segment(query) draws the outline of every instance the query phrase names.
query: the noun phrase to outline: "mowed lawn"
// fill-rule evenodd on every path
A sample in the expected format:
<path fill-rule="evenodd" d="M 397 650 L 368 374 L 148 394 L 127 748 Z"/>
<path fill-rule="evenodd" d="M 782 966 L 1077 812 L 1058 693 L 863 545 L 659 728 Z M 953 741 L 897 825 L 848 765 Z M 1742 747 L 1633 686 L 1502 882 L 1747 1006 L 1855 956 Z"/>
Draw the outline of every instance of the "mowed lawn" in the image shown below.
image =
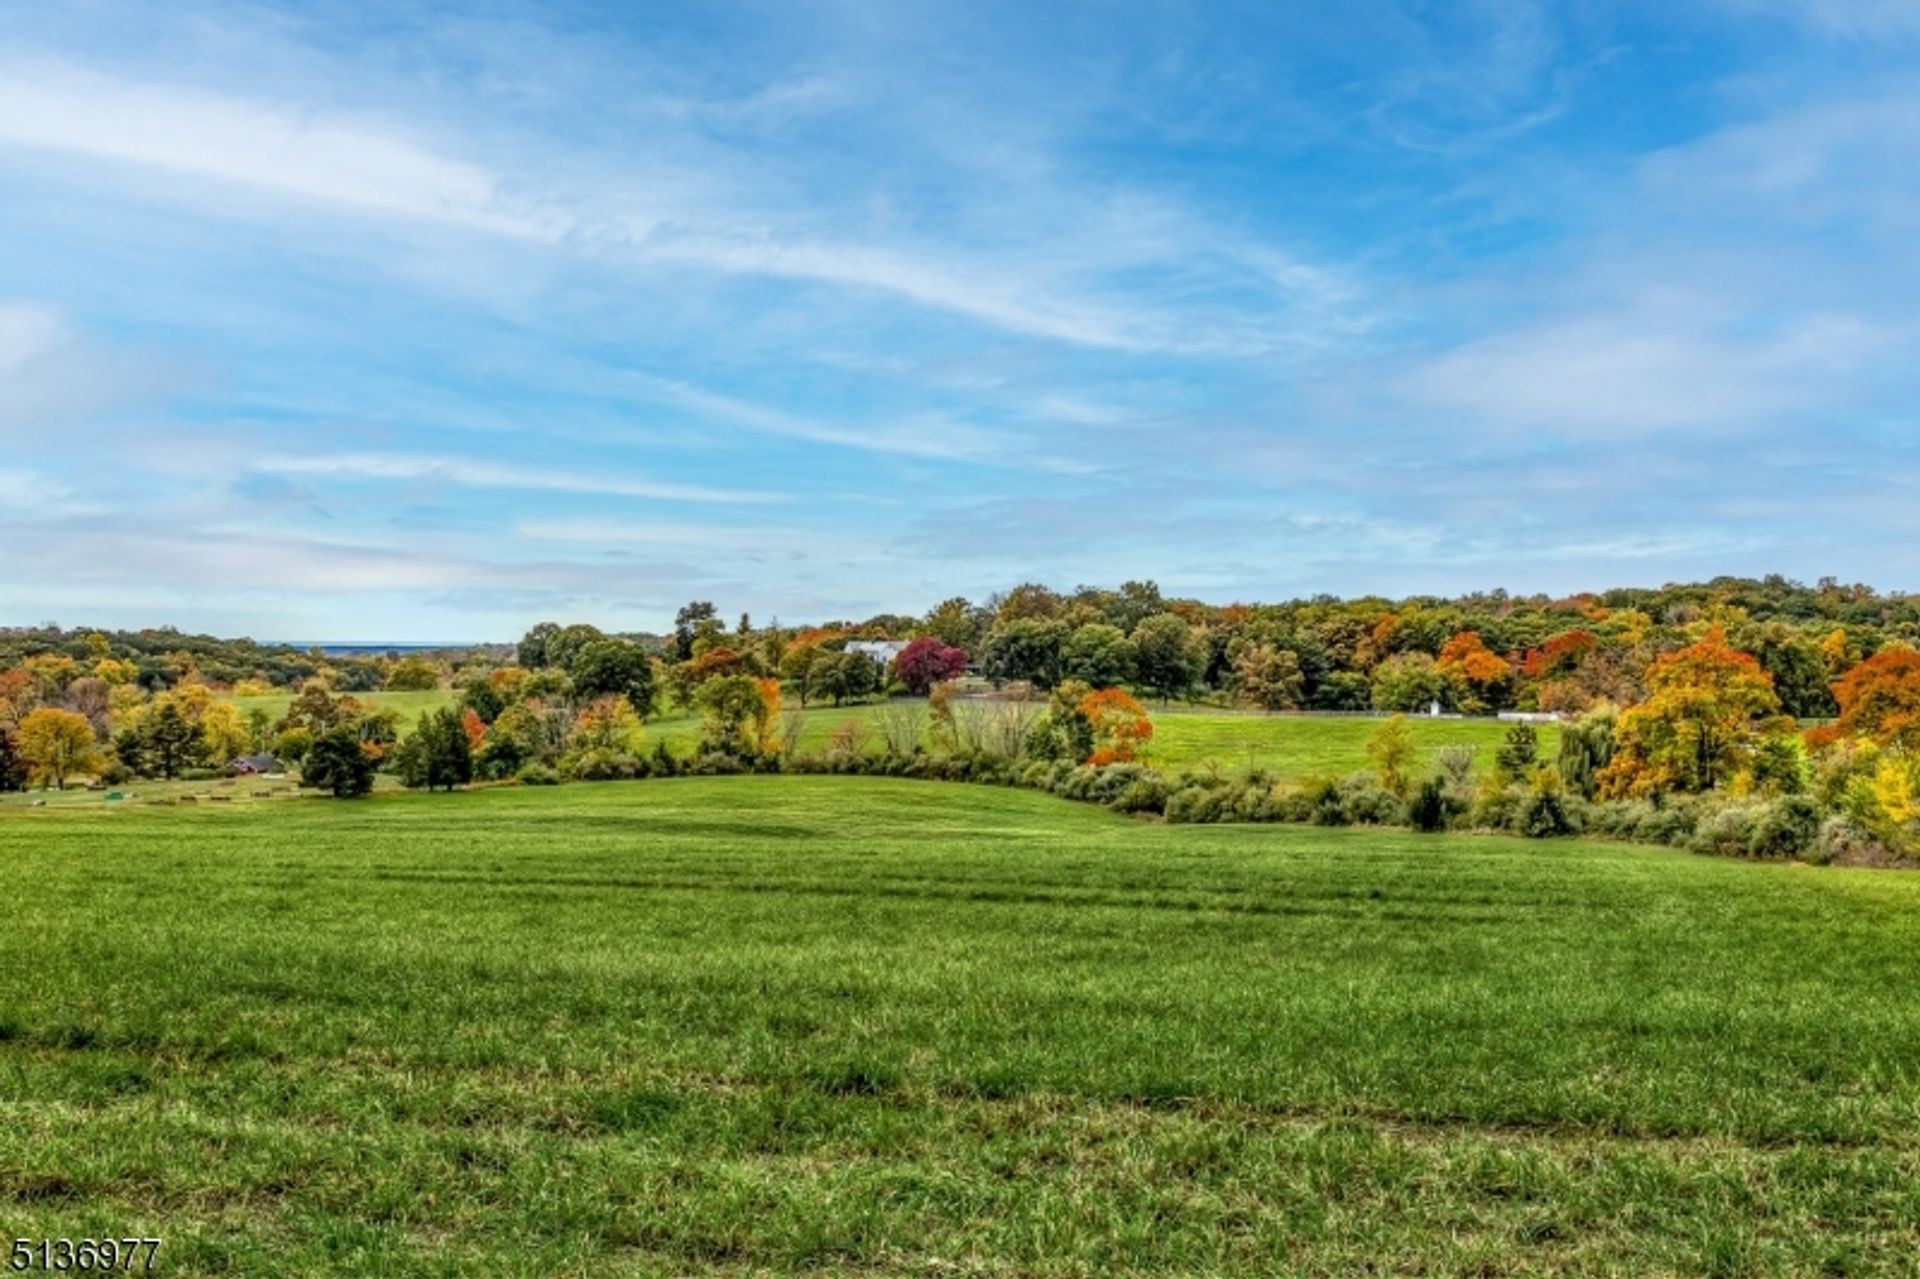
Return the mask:
<path fill-rule="evenodd" d="M 840 777 L 747 777 L 188 809 L 6 810 L 0 823 L 0 1214 L 12 1236 L 160 1235 L 164 1272 L 302 1275 L 900 1274 L 1880 1275 L 1914 1273 L 1920 1236 L 1920 876 L 1752 864 L 1606 845 L 1279 827 L 1165 827 L 1023 791 Z"/>

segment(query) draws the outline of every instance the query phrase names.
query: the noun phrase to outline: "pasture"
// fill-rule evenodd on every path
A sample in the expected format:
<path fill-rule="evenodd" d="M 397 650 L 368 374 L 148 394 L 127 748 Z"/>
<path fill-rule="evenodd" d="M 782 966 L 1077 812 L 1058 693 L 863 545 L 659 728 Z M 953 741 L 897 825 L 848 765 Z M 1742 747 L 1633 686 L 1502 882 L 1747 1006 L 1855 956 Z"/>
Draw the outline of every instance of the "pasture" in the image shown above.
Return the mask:
<path fill-rule="evenodd" d="M 1281 779 L 1347 774 L 1368 769 L 1365 741 L 1380 726 L 1381 718 L 1275 715 L 1148 704 L 1156 734 L 1145 754 L 1146 762 L 1172 774 L 1188 768 L 1216 767 L 1234 775 L 1259 766 Z M 1467 745 L 1477 750 L 1476 767 L 1488 768 L 1509 726 L 1493 719 L 1435 719 L 1408 717 L 1423 769 L 1430 767 L 1433 753 L 1449 745 Z M 887 711 L 887 703 L 860 703 L 838 708 L 817 704 L 807 709 L 799 742 L 801 751 L 824 750 L 836 727 L 850 721 L 863 725 L 869 749 L 879 749 L 878 721 Z M 398 711 L 403 736 L 422 712 L 455 703 L 455 692 L 444 689 L 419 692 L 380 692 L 352 694 L 373 708 Z M 692 754 L 701 732 L 698 717 L 679 708 L 649 717 L 645 749 L 664 739 L 676 753 Z M 291 703 L 292 694 L 231 699 L 243 713 L 258 707 L 277 720 Z M 1557 747 L 1557 727 L 1539 725 L 1541 752 L 1548 759 Z M 924 706 L 904 699 L 890 704 L 897 707 Z"/>
<path fill-rule="evenodd" d="M 409 730 L 422 713 L 453 704 L 458 695 L 451 689 L 355 692 L 348 694 L 371 710 L 392 710 L 396 713 L 403 736 Z M 228 698 L 243 716 L 256 709 L 263 711 L 275 722 L 285 715 L 295 696 L 291 690 L 265 695 Z"/>
<path fill-rule="evenodd" d="M 1167 827 L 1023 791 L 834 777 L 750 777 L 197 808 L 7 810 L 0 819 L 0 1206 L 13 1236 L 160 1235 L 166 1274 L 979 1274 L 1876 1275 L 1912 1272 L 1920 1249 L 1920 877 L 1880 872 L 1817 871 L 1594 844 L 1285 827 Z"/>

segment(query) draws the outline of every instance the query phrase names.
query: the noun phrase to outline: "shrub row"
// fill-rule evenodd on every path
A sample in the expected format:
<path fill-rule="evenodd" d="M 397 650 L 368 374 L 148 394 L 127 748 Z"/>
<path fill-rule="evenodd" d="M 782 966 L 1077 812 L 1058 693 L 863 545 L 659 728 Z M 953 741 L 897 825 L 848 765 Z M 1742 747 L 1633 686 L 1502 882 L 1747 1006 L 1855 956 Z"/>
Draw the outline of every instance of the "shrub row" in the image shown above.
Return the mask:
<path fill-rule="evenodd" d="M 1243 778 L 1188 773 L 1172 779 L 1143 764 L 1120 763 L 1097 767 L 1064 761 L 1020 760 L 989 753 L 859 752 L 741 757 L 715 751 L 685 759 L 663 748 L 643 757 L 603 750 L 568 757 L 558 770 L 534 763 L 517 774 L 524 784 L 771 772 L 879 776 L 1017 787 L 1036 790 L 1126 813 L 1154 815 L 1179 824 L 1287 822 L 1331 826 L 1411 826 L 1416 829 L 1496 832 L 1543 838 L 1583 834 L 1728 856 L 1826 861 L 1868 857 L 1878 849 L 1871 837 L 1838 818 L 1823 820 L 1817 804 L 1805 795 L 1766 800 L 1701 796 L 1652 801 L 1589 802 L 1547 785 L 1484 786 L 1471 799 L 1432 778 L 1407 798 L 1383 787 L 1369 774 L 1308 778 L 1296 784 L 1277 783 L 1259 770 Z"/>

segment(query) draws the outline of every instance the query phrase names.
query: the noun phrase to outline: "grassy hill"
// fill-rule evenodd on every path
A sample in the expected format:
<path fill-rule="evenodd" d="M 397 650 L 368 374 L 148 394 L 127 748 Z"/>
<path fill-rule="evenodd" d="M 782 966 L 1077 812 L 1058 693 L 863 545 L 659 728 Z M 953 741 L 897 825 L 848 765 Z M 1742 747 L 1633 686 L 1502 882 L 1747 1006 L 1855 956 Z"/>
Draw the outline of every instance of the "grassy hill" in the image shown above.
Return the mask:
<path fill-rule="evenodd" d="M 1279 827 L 1164 827 L 1020 791 L 858 779 L 770 776 L 207 808 L 9 810 L 0 816 L 0 889 L 12 905 L 0 942 L 0 1192 L 13 1235 L 158 1234 L 167 1273 L 336 1274 L 804 1272 L 910 1274 L 1877 1274 L 1904 1272 L 1920 1245 L 1920 986 L 1912 980 L 1920 877 L 1762 865 L 1598 845 Z"/>

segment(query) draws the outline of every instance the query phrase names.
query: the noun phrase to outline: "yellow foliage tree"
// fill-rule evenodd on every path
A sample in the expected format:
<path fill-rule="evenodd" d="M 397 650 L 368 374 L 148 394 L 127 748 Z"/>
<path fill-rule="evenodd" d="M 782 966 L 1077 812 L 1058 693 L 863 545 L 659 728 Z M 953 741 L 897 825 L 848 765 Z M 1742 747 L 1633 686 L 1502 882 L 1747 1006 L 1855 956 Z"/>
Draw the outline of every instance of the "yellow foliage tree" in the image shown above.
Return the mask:
<path fill-rule="evenodd" d="M 1752 656 L 1729 648 L 1718 630 L 1709 630 L 1706 638 L 1657 660 L 1648 672 L 1649 697 L 1619 716 L 1612 760 L 1598 776 L 1599 793 L 1606 798 L 1711 790 L 1724 785 L 1747 763 L 1763 735 L 1791 728 L 1791 721 L 1782 716 L 1771 678 Z"/>
<path fill-rule="evenodd" d="M 99 768 L 102 758 L 91 724 L 81 714 L 50 707 L 43 707 L 30 713 L 21 722 L 17 738 L 18 749 L 33 771 L 36 780 L 63 789 L 67 778 Z"/>

